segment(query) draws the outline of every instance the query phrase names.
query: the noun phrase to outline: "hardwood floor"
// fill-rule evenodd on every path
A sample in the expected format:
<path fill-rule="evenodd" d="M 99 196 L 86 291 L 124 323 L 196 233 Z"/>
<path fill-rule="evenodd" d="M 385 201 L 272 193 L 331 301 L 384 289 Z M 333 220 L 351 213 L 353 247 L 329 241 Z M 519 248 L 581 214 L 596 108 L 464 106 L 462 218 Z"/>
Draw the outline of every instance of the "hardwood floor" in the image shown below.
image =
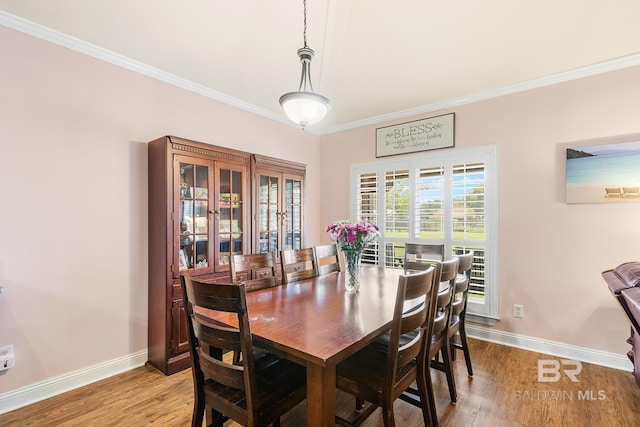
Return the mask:
<path fill-rule="evenodd" d="M 470 340 L 474 377 L 468 379 L 461 353 L 455 363 L 458 404 L 450 404 L 445 375 L 434 370 L 433 376 L 438 402 L 438 413 L 441 426 L 600 426 L 625 426 L 640 425 L 640 392 L 631 373 L 584 363 L 582 371 L 576 375 L 577 382 L 573 382 L 565 375 L 557 382 L 538 383 L 538 360 L 558 358 L 477 340 Z M 190 426 L 192 406 L 192 380 L 190 370 L 183 371 L 168 377 L 150 366 L 144 366 L 0 416 L 0 426 Z M 399 400 L 395 404 L 396 426 L 422 426 L 421 410 Z M 282 419 L 282 427 L 298 427 L 306 424 L 306 408 L 304 402 Z M 353 409 L 353 397 L 338 393 L 338 411 L 344 414 Z M 383 426 L 379 408 L 363 425 L 367 427 Z M 228 422 L 226 426 L 237 427 L 236 423 Z M 571 370 L 575 366 L 564 366 Z"/>

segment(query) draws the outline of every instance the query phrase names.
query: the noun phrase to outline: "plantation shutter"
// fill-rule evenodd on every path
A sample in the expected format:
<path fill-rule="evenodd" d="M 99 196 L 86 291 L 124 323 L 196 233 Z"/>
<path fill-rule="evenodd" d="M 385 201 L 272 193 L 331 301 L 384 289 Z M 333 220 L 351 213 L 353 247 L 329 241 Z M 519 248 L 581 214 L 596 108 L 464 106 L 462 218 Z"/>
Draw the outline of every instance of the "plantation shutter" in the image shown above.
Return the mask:
<path fill-rule="evenodd" d="M 403 268 L 404 256 L 404 244 L 409 243 L 444 244 L 447 258 L 463 250 L 472 249 L 474 253 L 469 300 L 469 313 L 491 319 L 497 319 L 497 234 L 497 197 L 495 147 L 490 146 L 445 153 L 441 155 L 430 153 L 401 160 L 378 161 L 374 163 L 351 166 L 352 191 L 356 193 L 352 207 L 352 216 L 359 220 L 366 220 L 379 226 L 382 238 L 375 244 L 368 247 L 363 256 L 363 262 L 394 268 Z"/>
<path fill-rule="evenodd" d="M 372 224 L 378 225 L 378 174 L 374 172 L 372 173 L 364 173 L 358 176 L 357 183 L 357 212 L 356 221 L 365 220 Z M 367 264 L 378 264 L 378 243 L 367 245 L 362 254 L 361 262 Z"/>
<path fill-rule="evenodd" d="M 459 164 L 453 166 L 453 212 L 452 216 L 453 234 L 453 250 L 474 249 L 474 254 L 469 295 L 469 302 L 485 304 L 485 277 L 484 273 L 485 259 L 485 164 L 481 163 Z"/>

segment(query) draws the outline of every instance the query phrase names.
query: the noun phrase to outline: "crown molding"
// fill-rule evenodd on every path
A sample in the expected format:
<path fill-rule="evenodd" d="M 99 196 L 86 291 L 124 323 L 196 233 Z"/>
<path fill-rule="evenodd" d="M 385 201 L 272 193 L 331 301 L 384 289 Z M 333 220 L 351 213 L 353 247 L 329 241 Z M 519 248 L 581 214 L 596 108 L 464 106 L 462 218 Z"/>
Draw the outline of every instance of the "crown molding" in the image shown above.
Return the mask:
<path fill-rule="evenodd" d="M 503 87 L 480 92 L 473 94 L 396 112 L 377 116 L 326 129 L 322 134 L 329 134 L 395 120 L 405 119 L 409 117 L 444 110 L 449 110 L 458 106 L 543 87 L 604 73 L 640 65 L 640 53 L 637 53 L 557 73 Z"/>
<path fill-rule="evenodd" d="M 284 116 L 237 99 L 137 61 L 95 45 L 0 10 L 0 24 L 7 27 L 73 50 L 138 73 L 226 104 L 290 126 L 296 126 Z M 324 135 L 401 119 L 447 109 L 451 109 L 458 106 L 533 89 L 630 67 L 640 65 L 640 53 L 637 53 L 533 79 L 507 86 L 409 109 L 382 115 L 327 128 L 308 128 L 304 131 L 317 135 Z"/>
<path fill-rule="evenodd" d="M 228 105 L 286 124 L 292 124 L 286 117 L 258 107 L 252 104 L 239 100 L 186 79 L 182 78 L 135 60 L 68 35 L 0 10 L 0 25 L 4 26 L 87 55 L 152 78 L 215 100 Z"/>

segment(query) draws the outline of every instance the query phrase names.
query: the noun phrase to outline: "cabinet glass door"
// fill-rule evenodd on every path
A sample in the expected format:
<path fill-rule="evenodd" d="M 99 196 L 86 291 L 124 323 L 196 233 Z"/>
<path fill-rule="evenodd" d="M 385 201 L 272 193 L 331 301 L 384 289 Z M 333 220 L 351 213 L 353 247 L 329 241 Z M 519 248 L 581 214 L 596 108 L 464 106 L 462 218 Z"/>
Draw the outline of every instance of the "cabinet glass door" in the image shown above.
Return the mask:
<path fill-rule="evenodd" d="M 302 248 L 302 183 L 300 179 L 286 176 L 284 178 L 284 219 L 283 223 L 284 241 L 283 249 L 298 249 Z"/>
<path fill-rule="evenodd" d="M 216 261 L 216 271 L 223 271 L 228 269 L 229 259 L 230 254 L 243 254 L 243 244 L 245 237 L 244 229 L 245 195 L 244 170 L 228 165 L 216 165 L 218 193 L 217 207 L 216 211 L 217 215 L 217 235 L 216 235 L 218 251 Z"/>
<path fill-rule="evenodd" d="M 210 205 L 209 194 L 210 183 L 209 178 L 210 166 L 205 162 L 199 164 L 197 160 L 177 156 L 175 172 L 178 176 L 176 178 L 177 209 L 175 209 L 177 216 L 175 223 L 176 230 L 174 232 L 180 237 L 175 249 L 174 262 L 178 269 L 174 268 L 175 278 L 181 272 L 191 269 L 199 270 L 197 274 L 209 273 L 212 269 L 210 263 L 212 251 L 209 242 L 210 229 L 209 218 Z"/>
<path fill-rule="evenodd" d="M 281 214 L 279 210 L 279 176 L 259 175 L 258 192 L 258 253 L 264 253 L 279 250 L 278 234 L 279 232 L 279 225 Z"/>

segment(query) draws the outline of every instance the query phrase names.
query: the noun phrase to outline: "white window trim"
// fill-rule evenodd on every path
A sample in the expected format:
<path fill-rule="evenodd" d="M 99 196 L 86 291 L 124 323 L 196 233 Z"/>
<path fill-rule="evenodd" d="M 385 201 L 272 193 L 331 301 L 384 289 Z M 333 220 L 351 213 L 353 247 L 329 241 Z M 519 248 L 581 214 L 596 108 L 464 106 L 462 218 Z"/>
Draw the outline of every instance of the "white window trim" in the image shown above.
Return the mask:
<path fill-rule="evenodd" d="M 357 178 L 360 174 L 377 172 L 379 185 L 383 185 L 386 171 L 445 165 L 447 167 L 451 165 L 481 161 L 485 162 L 485 254 L 486 258 L 485 267 L 485 304 L 480 304 L 469 301 L 468 306 L 469 314 L 490 319 L 498 320 L 498 294 L 499 290 L 498 281 L 498 183 L 497 174 L 498 170 L 497 151 L 496 145 L 485 146 L 437 152 L 433 151 L 422 155 L 414 155 L 396 160 L 379 160 L 372 163 L 351 165 L 350 172 L 350 218 L 357 218 Z M 384 218 L 385 194 L 379 190 L 378 207 L 378 218 Z M 410 220 L 413 220 L 414 208 L 410 212 Z M 451 243 L 451 236 L 445 236 L 445 240 Z M 444 197 L 448 199 L 452 196 L 448 191 Z M 452 204 L 446 202 L 445 207 Z M 450 182 L 445 184 L 450 188 Z"/>

